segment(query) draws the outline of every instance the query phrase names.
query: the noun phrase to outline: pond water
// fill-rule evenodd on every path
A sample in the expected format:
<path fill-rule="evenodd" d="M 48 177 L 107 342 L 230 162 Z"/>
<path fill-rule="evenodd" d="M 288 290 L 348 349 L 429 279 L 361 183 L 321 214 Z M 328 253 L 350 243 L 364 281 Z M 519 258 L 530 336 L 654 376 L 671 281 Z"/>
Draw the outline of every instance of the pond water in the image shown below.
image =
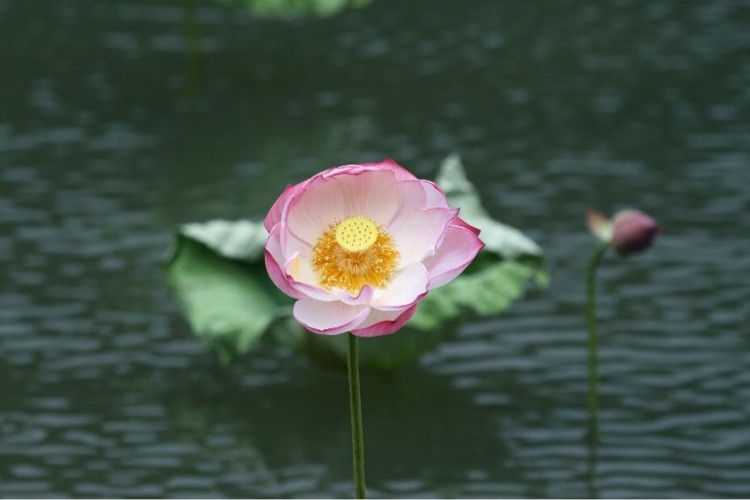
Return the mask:
<path fill-rule="evenodd" d="M 750 256 L 750 4 L 746 1 L 525 1 L 383 0 L 329 19 L 283 22 L 256 19 L 206 0 L 198 3 L 201 56 L 190 60 L 181 4 L 164 0 L 0 0 L 0 388 L 0 497 L 347 497 L 352 491 L 345 375 L 320 369 L 286 349 L 265 344 L 227 370 L 192 336 L 165 284 L 161 269 L 174 230 L 181 222 L 261 217 L 285 185 L 334 165 L 392 157 L 422 177 L 432 176 L 443 157 L 458 151 L 492 215 L 525 231 L 546 249 L 552 282 L 546 291 L 533 291 L 503 316 L 472 321 L 417 365 L 390 376 L 363 375 L 368 491 L 376 497 L 750 497 Z M 648 253 L 626 260 L 608 256 L 600 273 L 601 441 L 593 464 L 586 445 L 586 387 L 583 268 L 593 243 L 582 221 L 588 206 L 611 211 L 633 204 L 662 222 L 665 234 Z"/>

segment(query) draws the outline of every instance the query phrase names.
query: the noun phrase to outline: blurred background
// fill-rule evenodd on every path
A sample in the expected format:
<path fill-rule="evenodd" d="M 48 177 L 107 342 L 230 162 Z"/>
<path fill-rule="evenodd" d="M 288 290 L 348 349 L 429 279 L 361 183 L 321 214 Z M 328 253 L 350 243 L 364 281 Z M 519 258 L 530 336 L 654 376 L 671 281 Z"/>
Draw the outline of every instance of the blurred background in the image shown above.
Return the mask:
<path fill-rule="evenodd" d="M 263 345 L 226 370 L 190 332 L 165 284 L 162 268 L 174 231 L 182 222 L 263 217 L 283 187 L 334 165 L 392 158 L 422 177 L 432 177 L 444 156 L 457 151 L 493 216 L 524 231 L 546 249 L 551 278 L 548 290 L 533 292 L 502 316 L 468 322 L 456 336 L 413 367 L 390 375 L 365 374 L 363 383 L 369 493 L 377 497 L 750 497 L 750 256 L 750 2 L 743 0 L 683 1 L 379 0 L 326 17 L 315 15 L 282 20 L 208 0 L 0 0 L 0 497 L 346 497 L 352 492 L 345 375 L 320 369 L 284 348 Z M 601 442 L 593 464 L 585 444 L 586 384 L 583 269 L 594 242 L 584 226 L 588 206 L 610 212 L 634 205 L 659 219 L 665 233 L 647 253 L 625 260 L 608 255 L 600 272 Z"/>

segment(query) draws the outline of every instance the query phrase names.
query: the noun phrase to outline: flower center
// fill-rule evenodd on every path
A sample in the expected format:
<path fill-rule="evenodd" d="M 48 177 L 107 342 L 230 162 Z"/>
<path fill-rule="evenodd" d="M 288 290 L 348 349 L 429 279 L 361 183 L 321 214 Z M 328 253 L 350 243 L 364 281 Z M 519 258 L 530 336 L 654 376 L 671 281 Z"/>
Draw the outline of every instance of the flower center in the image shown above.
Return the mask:
<path fill-rule="evenodd" d="M 356 296 L 364 286 L 368 285 L 383 288 L 391 279 L 399 259 L 399 253 L 391 236 L 381 227 L 376 226 L 373 221 L 364 217 L 351 217 L 329 226 L 313 247 L 312 265 L 323 287 L 329 289 L 334 287 L 344 289 L 352 296 Z"/>

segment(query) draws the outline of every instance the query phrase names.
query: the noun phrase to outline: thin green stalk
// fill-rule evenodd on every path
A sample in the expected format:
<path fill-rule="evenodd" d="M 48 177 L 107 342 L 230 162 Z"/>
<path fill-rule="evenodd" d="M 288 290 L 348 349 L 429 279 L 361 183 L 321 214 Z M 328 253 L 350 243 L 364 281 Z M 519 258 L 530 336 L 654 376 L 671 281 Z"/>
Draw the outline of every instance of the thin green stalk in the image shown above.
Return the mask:
<path fill-rule="evenodd" d="M 359 499 L 366 499 L 366 494 L 364 460 L 364 444 L 362 418 L 360 385 L 358 355 L 357 344 L 357 337 L 349 332 L 348 337 L 348 368 L 351 422 L 352 430 L 353 460 L 353 465 L 355 492 L 355 497 Z"/>
<path fill-rule="evenodd" d="M 597 425 L 599 405 L 598 396 L 598 340 L 596 306 L 596 273 L 598 266 L 610 245 L 606 241 L 596 246 L 589 260 L 586 272 L 587 294 L 587 310 L 588 352 L 588 396 L 587 403 L 589 418 L 589 439 L 592 446 L 597 442 Z"/>

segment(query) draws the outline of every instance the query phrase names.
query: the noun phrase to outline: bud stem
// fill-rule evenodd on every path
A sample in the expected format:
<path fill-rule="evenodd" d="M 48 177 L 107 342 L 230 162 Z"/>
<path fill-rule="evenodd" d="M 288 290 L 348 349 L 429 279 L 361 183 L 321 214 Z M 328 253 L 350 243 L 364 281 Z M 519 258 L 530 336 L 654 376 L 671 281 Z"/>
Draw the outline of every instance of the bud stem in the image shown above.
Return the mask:
<path fill-rule="evenodd" d="M 587 296 L 587 311 L 588 351 L 588 407 L 589 421 L 588 432 L 589 442 L 592 447 L 598 440 L 597 424 L 599 404 L 598 397 L 598 341 L 596 307 L 596 271 L 605 253 L 610 246 L 608 242 L 602 242 L 596 246 L 589 260 L 586 272 Z"/>

